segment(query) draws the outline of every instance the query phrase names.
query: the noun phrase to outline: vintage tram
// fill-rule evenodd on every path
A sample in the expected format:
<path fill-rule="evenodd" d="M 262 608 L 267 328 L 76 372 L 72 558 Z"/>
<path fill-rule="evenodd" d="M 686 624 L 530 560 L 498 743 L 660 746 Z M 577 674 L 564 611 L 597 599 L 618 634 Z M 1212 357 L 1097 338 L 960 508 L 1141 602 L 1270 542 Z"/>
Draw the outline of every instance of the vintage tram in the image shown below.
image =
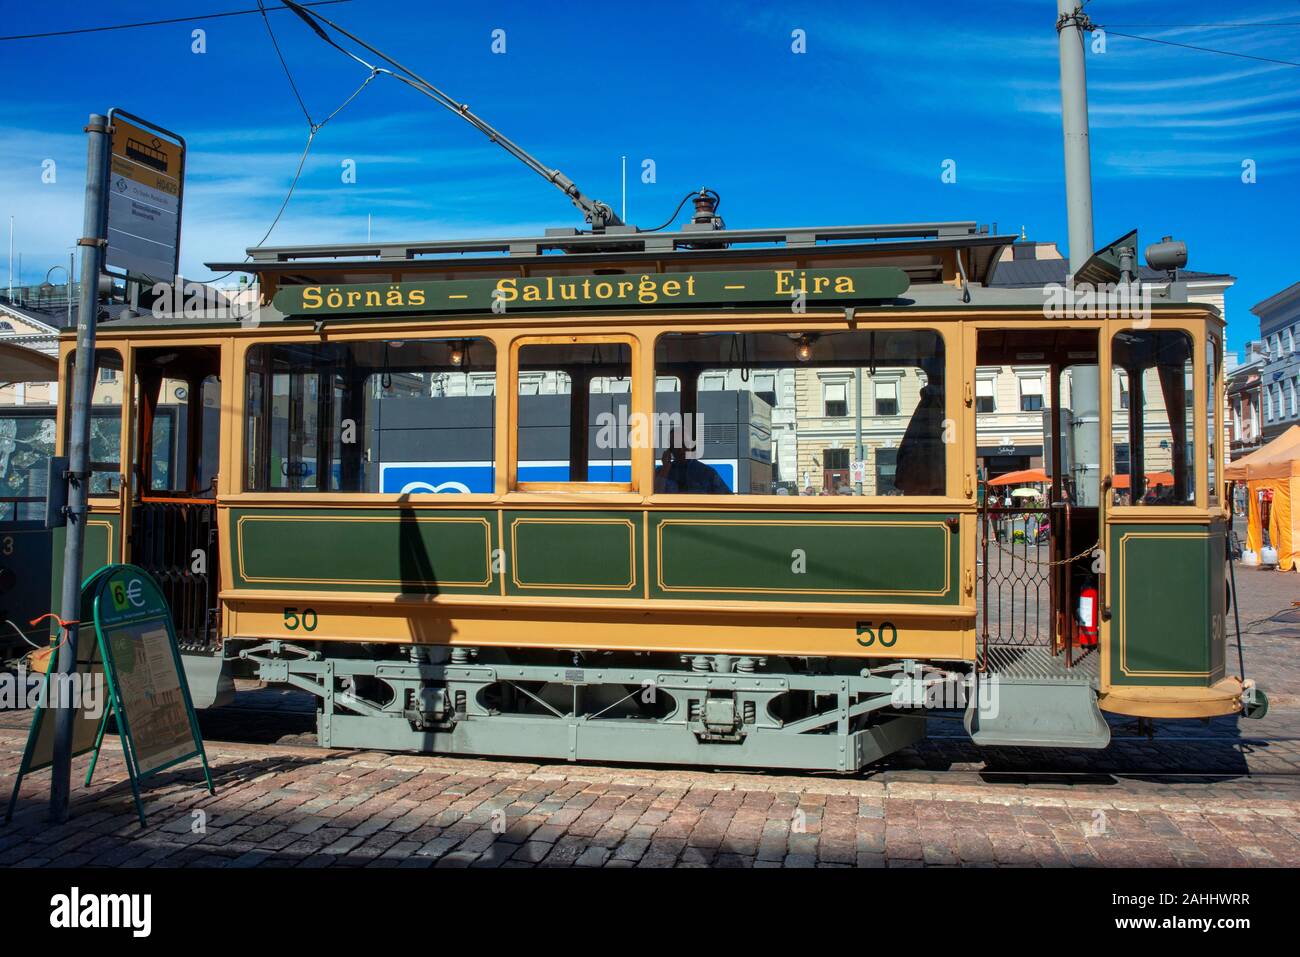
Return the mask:
<path fill-rule="evenodd" d="M 1000 288 L 995 272 L 1014 238 L 966 223 L 743 230 L 725 228 L 705 213 L 676 233 L 553 231 L 535 238 L 249 249 L 249 261 L 211 265 L 254 275 L 255 291 L 227 316 L 173 304 L 100 324 L 95 364 L 122 378 L 117 461 L 95 461 L 85 566 L 127 560 L 153 572 L 172 601 L 196 704 L 222 703 L 239 675 L 289 685 L 316 695 L 322 745 L 561 759 L 855 770 L 921 737 L 934 707 L 960 708 L 977 743 L 1098 748 L 1110 741 L 1105 714 L 1195 719 L 1251 711 L 1252 690 L 1225 651 L 1227 504 L 1221 490 L 1222 317 L 1167 284 L 1140 315 L 1103 297 L 1058 315 L 1042 289 Z M 1020 514 L 984 496 L 976 460 L 981 369 L 1028 364 L 1043 371 L 1049 487 L 1029 537 L 1002 534 Z M 173 383 L 185 383 L 186 452 L 160 476 L 154 447 L 168 440 L 159 405 Z M 61 380 L 78 360 L 70 335 L 61 344 Z M 1010 595 L 996 577 L 1003 558 L 1019 569 Z M 60 446 L 66 445 L 68 401 L 60 403 Z M 1094 258 L 1098 278 L 1111 277 L 1106 255 Z"/>

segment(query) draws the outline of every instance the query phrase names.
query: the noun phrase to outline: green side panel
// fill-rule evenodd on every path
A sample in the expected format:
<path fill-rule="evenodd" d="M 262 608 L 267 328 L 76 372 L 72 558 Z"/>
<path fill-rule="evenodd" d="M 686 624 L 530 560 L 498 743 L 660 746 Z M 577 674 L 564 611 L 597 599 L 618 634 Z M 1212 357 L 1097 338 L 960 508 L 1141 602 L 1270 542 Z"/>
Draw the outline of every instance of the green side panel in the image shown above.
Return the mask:
<path fill-rule="evenodd" d="M 1111 527 L 1111 683 L 1118 685 L 1155 685 L 1208 686 L 1223 677 L 1224 607 L 1223 560 L 1225 545 L 1223 525 L 1212 526 L 1194 525 L 1117 525 Z"/>
<path fill-rule="evenodd" d="M 1220 680 L 1225 674 L 1227 631 L 1227 522 L 1219 520 L 1211 524 L 1208 545 L 1208 571 L 1211 639 L 1210 644 L 1210 659 L 1211 683 Z M 1238 671 L 1234 664 L 1233 672 Z"/>
<path fill-rule="evenodd" d="M 917 514 L 680 512 L 652 514 L 649 547 L 651 597 L 696 599 L 843 602 L 857 605 L 907 603 L 944 605 L 960 603 L 959 537 L 945 522 L 956 515 Z"/>
<path fill-rule="evenodd" d="M 265 590 L 325 588 L 340 591 L 399 591 L 405 593 L 492 594 L 500 587 L 493 570 L 492 553 L 498 546 L 495 512 L 472 510 L 416 510 L 408 508 L 344 509 L 231 509 L 227 541 L 231 542 L 235 587 Z"/>
<path fill-rule="evenodd" d="M 517 511 L 504 512 L 504 534 L 508 544 L 509 566 L 506 594 L 538 596 L 575 596 L 640 597 L 644 594 L 642 528 L 642 511 Z"/>
<path fill-rule="evenodd" d="M 91 513 L 87 523 L 81 576 L 83 580 L 93 572 L 105 565 L 117 562 L 121 549 L 121 517 L 117 514 Z M 66 528 L 55 528 L 51 532 L 50 608 L 45 610 L 60 612 L 64 552 L 66 540 Z"/>

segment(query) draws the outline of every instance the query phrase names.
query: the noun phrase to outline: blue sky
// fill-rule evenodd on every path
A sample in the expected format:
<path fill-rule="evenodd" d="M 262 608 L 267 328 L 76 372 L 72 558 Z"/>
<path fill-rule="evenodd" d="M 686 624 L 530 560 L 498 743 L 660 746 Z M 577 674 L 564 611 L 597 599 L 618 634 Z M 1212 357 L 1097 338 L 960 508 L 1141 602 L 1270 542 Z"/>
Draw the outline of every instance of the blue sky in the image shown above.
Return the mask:
<path fill-rule="evenodd" d="M 644 227 L 660 225 L 686 191 L 706 185 L 722 193 L 721 213 L 732 227 L 970 219 L 1065 244 L 1055 9 L 1051 0 L 1008 0 L 980 7 L 954 3 L 748 3 L 452 4 L 391 0 L 355 0 L 321 9 L 464 102 L 593 196 L 620 205 L 620 156 L 628 156 L 628 219 Z M 80 230 L 87 114 L 118 106 L 184 133 L 190 143 L 182 270 L 206 278 L 205 260 L 238 260 L 266 231 L 292 178 L 308 130 L 258 16 L 245 16 L 84 36 L 0 43 L 8 90 L 0 107 L 0 225 L 12 214 L 27 283 L 63 261 Z M 1229 347 L 1238 348 L 1259 329 L 1249 307 L 1300 278 L 1294 226 L 1300 216 L 1300 70 L 1111 36 L 1103 53 L 1088 53 L 1097 246 L 1137 226 L 1143 246 L 1169 233 L 1189 242 L 1189 268 L 1237 275 L 1228 299 Z M 376 239 L 405 240 L 526 233 L 581 222 L 565 198 L 462 122 L 394 80 L 380 77 L 318 134 L 296 193 L 269 244 L 364 239 L 370 214 Z M 248 8 L 255 0 L 99 3 L 0 1 L 0 35 Z M 313 116 L 329 114 L 361 82 L 365 70 L 322 43 L 290 12 L 270 16 L 281 46 Z M 1157 4 L 1094 0 L 1086 10 L 1098 24 L 1300 21 L 1295 2 Z M 1300 29 L 1255 26 L 1230 29 L 1124 28 L 1125 32 L 1286 60 L 1300 60 Z M 656 163 L 657 182 L 641 183 L 638 173 L 647 157 Z M 191 52 L 193 27 L 206 29 L 206 53 Z M 790 51 L 794 29 L 806 31 L 807 53 Z M 1241 182 L 1244 159 L 1256 161 L 1257 183 Z M 957 183 L 941 183 L 942 163 L 957 163 Z M 46 159 L 57 162 L 56 183 L 40 182 Z M 342 183 L 342 162 L 356 161 L 356 183 Z M 506 54 L 490 50 L 495 29 L 505 30 Z"/>

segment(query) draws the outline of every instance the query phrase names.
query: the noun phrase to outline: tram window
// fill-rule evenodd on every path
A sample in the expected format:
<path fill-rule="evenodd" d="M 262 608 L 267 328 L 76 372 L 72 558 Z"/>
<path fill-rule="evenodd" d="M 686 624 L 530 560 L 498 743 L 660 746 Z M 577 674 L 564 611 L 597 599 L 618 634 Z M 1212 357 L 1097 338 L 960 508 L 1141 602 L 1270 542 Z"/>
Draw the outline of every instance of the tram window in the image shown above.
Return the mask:
<path fill-rule="evenodd" d="M 133 489 L 141 489 L 144 496 L 165 496 L 214 497 L 219 451 L 221 392 L 220 380 L 221 352 L 217 346 L 168 346 L 136 350 L 134 397 L 136 412 L 136 428 L 132 437 Z"/>
<path fill-rule="evenodd" d="M 944 393 L 944 354 L 942 336 L 929 330 L 892 330 L 809 333 L 793 330 L 788 333 L 672 333 L 661 336 L 656 345 L 656 391 L 655 396 L 656 492 L 671 494 L 834 495 L 941 495 L 945 492 Z"/>
<path fill-rule="evenodd" d="M 24 405 L 6 408 L 0 416 L 0 521 L 19 521 L 43 519 L 48 473 L 47 464 L 54 451 L 55 427 L 55 409 L 53 405 Z"/>
<path fill-rule="evenodd" d="M 91 495 L 116 495 L 120 487 L 122 469 L 121 446 L 120 440 L 123 396 L 122 359 L 117 351 L 104 349 L 95 351 L 96 372 L 92 394 L 89 454 L 91 475 L 89 489 Z M 65 430 L 70 429 L 73 388 L 75 381 L 76 353 L 69 356 L 66 395 L 68 413 L 65 417 Z M 70 449 L 69 435 L 65 433 L 65 449 Z"/>
<path fill-rule="evenodd" d="M 631 347 L 625 342 L 527 343 L 518 348 L 517 486 L 523 488 L 551 483 L 592 483 L 631 486 Z"/>
<path fill-rule="evenodd" d="M 486 493 L 494 492 L 495 350 L 490 340 L 474 339 L 403 340 L 256 346 L 248 351 L 246 488 L 257 491 L 394 493 L 404 495 Z"/>
<path fill-rule="evenodd" d="M 1192 337 L 1184 332 L 1147 330 L 1117 333 L 1112 342 L 1112 439 L 1115 465 L 1111 503 L 1118 505 L 1187 505 L 1195 502 L 1195 461 L 1194 408 L 1191 400 L 1194 372 Z M 1120 390 L 1126 386 L 1130 396 L 1127 410 L 1120 405 Z"/>
<path fill-rule="evenodd" d="M 220 382 L 214 375 L 199 381 L 200 393 L 196 401 L 186 380 L 167 378 L 162 380 L 157 392 L 157 404 L 153 415 L 148 478 L 148 492 L 169 491 L 211 495 L 217 471 L 220 406 Z M 191 437 L 197 428 L 197 447 L 191 450 Z M 199 403 L 197 409 L 191 409 L 194 401 Z"/>

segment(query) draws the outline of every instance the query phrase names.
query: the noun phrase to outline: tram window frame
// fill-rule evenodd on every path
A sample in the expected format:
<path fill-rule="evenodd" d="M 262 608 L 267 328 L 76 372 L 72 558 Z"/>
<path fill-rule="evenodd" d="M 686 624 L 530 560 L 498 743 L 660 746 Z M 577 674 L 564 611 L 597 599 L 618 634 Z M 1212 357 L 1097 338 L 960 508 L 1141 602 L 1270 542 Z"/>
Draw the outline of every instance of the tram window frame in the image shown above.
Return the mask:
<path fill-rule="evenodd" d="M 103 347 L 94 349 L 95 364 L 90 407 L 91 429 L 88 466 L 90 473 L 88 498 L 119 501 L 126 479 L 123 433 L 127 396 L 124 353 L 116 348 Z M 71 424 L 76 375 L 76 349 L 67 354 L 64 364 L 65 375 L 64 402 L 59 412 L 63 420 L 60 430 L 61 454 L 66 456 L 71 454 Z M 96 432 L 101 440 L 112 434 L 116 437 L 116 462 L 95 459 Z M 114 415 L 112 403 L 95 403 L 95 394 L 101 387 L 119 385 L 121 393 Z M 96 429 L 97 420 L 115 420 L 116 431 L 105 431 L 103 427 Z M 104 372 L 114 373 L 105 378 Z M 107 481 L 99 480 L 106 475 Z"/>
<path fill-rule="evenodd" d="M 243 398 L 239 488 L 248 493 L 310 499 L 339 497 L 377 501 L 440 500 L 483 502 L 497 497 L 499 460 L 497 442 L 499 407 L 495 387 L 490 397 L 491 405 L 484 423 L 474 429 L 488 434 L 479 444 L 489 451 L 487 460 L 465 463 L 448 460 L 448 464 L 487 466 L 490 492 L 447 490 L 441 482 L 437 490 L 383 491 L 385 465 L 436 465 L 442 462 L 383 462 L 378 414 L 385 397 L 377 394 L 377 377 L 405 373 L 430 377 L 444 371 L 464 376 L 465 398 L 471 398 L 470 384 L 475 374 L 489 374 L 496 384 L 500 348 L 493 338 L 480 334 L 411 336 L 396 330 L 389 334 L 333 339 L 277 340 L 252 344 L 243 352 Z M 312 459 L 330 462 L 330 476 L 324 489 L 313 471 L 311 488 L 295 488 L 286 472 L 283 485 L 268 479 L 277 450 L 293 440 L 287 419 L 282 427 L 265 410 L 265 389 L 270 382 L 272 406 L 277 392 L 276 381 L 283 378 L 285 390 L 300 389 L 307 419 L 307 377 L 316 378 L 316 425 L 293 441 L 305 449 L 327 435 L 330 445 L 322 452 L 313 452 Z M 264 365 L 276 360 L 275 349 L 336 349 L 334 361 L 314 362 L 297 370 L 277 371 Z M 373 351 L 382 346 L 384 356 L 394 355 L 394 361 L 356 363 L 358 349 Z M 320 383 L 328 379 L 332 390 L 328 401 L 319 397 Z M 345 443 L 342 432 L 350 419 L 355 440 Z M 323 430 L 319 418 L 322 406 L 329 408 L 330 421 Z M 339 370 L 350 372 L 352 388 L 338 380 Z M 446 355 L 440 360 L 423 362 L 428 351 Z M 355 446 L 346 463 L 340 451 L 344 445 Z M 293 377 L 303 378 L 303 386 L 295 386 Z M 283 431 L 284 443 L 280 443 L 275 433 Z M 399 351 L 408 347 L 404 361 Z M 350 356 L 352 365 L 340 364 Z"/>
<path fill-rule="evenodd" d="M 523 384 L 537 381 L 534 374 L 554 372 L 569 375 L 570 391 L 562 394 L 574 395 L 572 387 L 573 375 L 565 369 L 578 369 L 578 364 L 541 368 L 524 368 L 524 358 L 530 357 L 534 348 L 550 347 L 559 350 L 570 347 L 588 351 L 603 362 L 605 357 L 598 354 L 601 349 L 627 350 L 627 376 L 591 376 L 586 393 L 588 404 L 592 395 L 591 384 L 594 379 L 628 379 L 627 390 L 611 390 L 610 394 L 627 395 L 629 418 L 638 411 L 640 343 L 638 338 L 630 335 L 593 333 L 576 335 L 530 335 L 517 338 L 510 343 L 509 403 L 508 490 L 519 493 L 633 493 L 636 489 L 638 462 L 647 450 L 634 444 L 636 433 L 629 428 L 626 440 L 630 475 L 628 481 L 547 480 L 543 481 L 521 481 L 519 477 L 520 465 L 525 464 L 521 447 L 521 428 L 526 427 L 521 415 L 521 400 L 539 393 L 522 393 Z M 574 442 L 572 397 L 570 407 L 568 467 L 572 475 L 574 453 L 578 447 Z M 592 426 L 588 420 L 587 437 L 580 445 L 586 450 Z M 586 454 L 588 469 L 592 461 L 589 448 Z"/>
<path fill-rule="evenodd" d="M 892 322 L 866 327 L 819 327 L 746 330 L 671 326 L 655 336 L 653 357 L 655 381 L 678 378 L 672 361 L 664 362 L 667 337 L 711 336 L 745 338 L 768 337 L 773 346 L 789 350 L 787 359 L 748 363 L 722 343 L 724 363 L 711 358 L 693 363 L 701 377 L 710 372 L 748 369 L 749 375 L 772 372 L 778 385 L 775 413 L 788 411 L 780 384 L 789 371 L 807 370 L 812 380 L 803 388 L 790 387 L 793 413 L 802 420 L 821 423 L 825 418 L 823 381 L 847 382 L 849 401 L 847 420 L 852 428 L 856 395 L 852 386 L 857 364 L 826 349 L 840 347 L 836 336 L 933 335 L 936 349 L 925 361 L 937 364 L 944 383 L 957 383 L 962 352 L 959 328 L 922 322 Z M 747 491 L 724 495 L 699 492 L 653 492 L 650 501 L 654 504 L 742 504 L 749 507 L 784 508 L 918 504 L 957 497 L 953 472 L 960 452 L 955 444 L 942 442 L 943 425 L 936 436 L 942 456 L 938 466 L 939 491 L 904 495 L 896 486 L 886 493 L 874 492 L 860 492 L 851 484 L 840 486 L 835 495 L 825 489 L 825 473 L 820 464 L 804 469 L 804 452 L 813 448 L 818 463 L 831 438 L 819 445 L 819 437 L 798 441 L 793 476 L 773 476 L 771 493 Z M 875 376 L 864 375 L 862 397 L 864 420 L 902 421 L 898 434 L 885 442 L 865 445 L 867 470 L 872 476 L 876 448 L 889 448 L 895 457 L 921 402 L 921 392 L 931 382 L 918 354 L 915 365 L 906 364 L 883 347 L 875 364 Z M 877 378 L 900 382 L 898 415 L 875 416 L 874 383 Z M 948 385 L 942 392 L 940 423 L 957 422 L 957 388 Z M 909 406 L 903 400 L 901 382 L 905 373 L 916 377 L 916 402 Z M 810 471 L 809 484 L 821 483 L 823 491 L 806 494 L 803 471 Z M 660 413 L 658 400 L 667 393 L 656 388 L 654 414 Z M 870 369 L 865 344 L 861 356 L 864 373 Z M 846 441 L 851 449 L 855 438 L 851 433 Z M 809 414 L 799 414 L 805 404 Z M 772 456 L 775 465 L 780 451 Z"/>
<path fill-rule="evenodd" d="M 1162 514 L 1174 514 L 1176 510 L 1193 510 L 1204 507 L 1198 488 L 1201 473 L 1205 468 L 1205 438 L 1197 428 L 1198 396 L 1204 374 L 1204 354 L 1196 348 L 1197 334 L 1182 326 L 1158 324 L 1142 329 L 1123 330 L 1111 336 L 1110 384 L 1112 399 L 1108 439 L 1112 452 L 1114 477 L 1128 476 L 1129 492 L 1112 487 L 1107 509 L 1120 512 L 1133 508 L 1147 515 L 1150 508 L 1159 508 Z M 1137 375 L 1120 361 L 1119 349 L 1126 347 L 1141 355 L 1174 357 L 1176 348 L 1185 348 L 1181 382 L 1170 381 L 1167 386 L 1159 380 L 1159 363 L 1154 361 L 1137 369 Z M 1142 417 L 1144 437 L 1142 455 L 1144 476 L 1167 471 L 1173 475 L 1174 485 L 1141 483 L 1144 491 L 1137 502 L 1132 501 L 1133 443 L 1132 417 L 1135 413 Z M 1161 452 L 1167 451 L 1171 460 L 1168 469 L 1145 462 L 1151 442 L 1145 432 L 1154 425 L 1155 430 L 1168 429 L 1167 450 L 1157 444 Z M 1173 465 L 1177 451 L 1175 413 L 1167 403 L 1170 396 L 1177 396 L 1184 404 L 1181 431 L 1188 447 L 1184 452 L 1183 477 Z M 1130 401 L 1128 410 L 1119 409 L 1114 395 L 1121 372 L 1126 374 L 1130 395 L 1136 388 L 1141 394 L 1141 403 Z M 1122 447 L 1127 465 L 1125 473 L 1118 470 Z M 1184 498 L 1175 498 L 1180 477 L 1184 485 Z M 1173 337 L 1182 337 L 1181 346 L 1175 347 Z M 1164 425 L 1155 415 L 1164 416 Z"/>
<path fill-rule="evenodd" d="M 1206 423 L 1204 440 L 1206 451 L 1207 504 L 1212 507 L 1218 505 L 1220 500 L 1218 485 L 1222 471 L 1220 459 L 1223 442 L 1222 411 L 1224 404 L 1221 398 L 1220 384 L 1222 376 L 1222 346 L 1220 338 L 1214 332 L 1208 332 L 1205 341 L 1205 362 L 1203 366 L 1205 396 L 1202 403 L 1205 409 Z"/>

